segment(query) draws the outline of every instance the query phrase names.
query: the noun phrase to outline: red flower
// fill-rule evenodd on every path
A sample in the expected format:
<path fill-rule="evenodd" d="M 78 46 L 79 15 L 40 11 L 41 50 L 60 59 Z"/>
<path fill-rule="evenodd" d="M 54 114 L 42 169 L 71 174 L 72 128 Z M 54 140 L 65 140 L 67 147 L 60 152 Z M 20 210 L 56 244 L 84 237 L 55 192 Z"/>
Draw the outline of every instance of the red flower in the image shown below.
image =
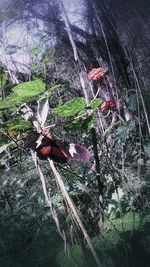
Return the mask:
<path fill-rule="evenodd" d="M 88 79 L 91 80 L 97 81 L 102 79 L 104 76 L 106 72 L 106 70 L 102 68 L 95 68 L 91 70 L 88 74 Z"/>
<path fill-rule="evenodd" d="M 104 102 L 100 105 L 101 110 L 103 111 L 114 110 L 117 108 L 116 102 L 113 100 L 109 100 Z"/>

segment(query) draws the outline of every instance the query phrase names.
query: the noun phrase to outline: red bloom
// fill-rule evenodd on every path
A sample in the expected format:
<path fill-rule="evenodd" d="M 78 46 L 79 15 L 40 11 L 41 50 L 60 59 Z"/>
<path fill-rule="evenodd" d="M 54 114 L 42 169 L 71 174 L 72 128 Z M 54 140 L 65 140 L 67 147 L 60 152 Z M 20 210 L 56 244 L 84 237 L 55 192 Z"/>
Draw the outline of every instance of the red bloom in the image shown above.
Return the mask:
<path fill-rule="evenodd" d="M 116 102 L 113 100 L 109 100 L 104 102 L 100 105 L 101 110 L 103 111 L 114 110 L 117 108 Z"/>
<path fill-rule="evenodd" d="M 91 80 L 97 81 L 102 79 L 104 76 L 106 72 L 106 70 L 102 68 L 95 68 L 91 70 L 88 74 L 88 79 Z"/>

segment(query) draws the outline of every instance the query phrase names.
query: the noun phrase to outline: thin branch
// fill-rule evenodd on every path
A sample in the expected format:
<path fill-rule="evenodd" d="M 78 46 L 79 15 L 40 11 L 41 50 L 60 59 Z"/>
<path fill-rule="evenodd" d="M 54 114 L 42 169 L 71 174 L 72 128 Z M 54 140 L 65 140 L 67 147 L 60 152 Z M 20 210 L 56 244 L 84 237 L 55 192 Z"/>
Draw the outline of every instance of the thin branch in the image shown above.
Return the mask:
<path fill-rule="evenodd" d="M 75 222 L 77 225 L 81 230 L 90 249 L 92 253 L 96 263 L 98 264 L 96 265 L 100 267 L 102 266 L 99 259 L 93 246 L 90 238 L 80 218 L 77 210 L 65 187 L 64 183 L 59 173 L 55 167 L 55 166 L 52 160 L 48 159 L 49 163 L 50 166 L 54 175 L 59 186 L 64 199 L 65 199 L 68 206 L 69 207 Z"/>
<path fill-rule="evenodd" d="M 32 160 L 33 158 L 34 163 L 36 168 L 42 184 L 43 191 L 45 198 L 45 200 L 50 209 L 51 214 L 53 218 L 53 219 L 55 222 L 57 229 L 58 232 L 64 241 L 65 247 L 65 251 L 67 246 L 66 243 L 66 237 L 65 232 L 61 229 L 59 221 L 56 210 L 55 209 L 52 203 L 50 196 L 48 194 L 46 184 L 45 178 L 42 171 L 40 166 L 37 160 L 37 157 L 36 152 L 35 152 L 31 150 Z"/>
<path fill-rule="evenodd" d="M 69 20 L 67 15 L 66 12 L 63 2 L 63 1 L 60 0 L 60 6 L 62 11 L 63 11 L 62 13 L 66 28 L 67 28 L 67 31 L 69 38 L 70 41 L 73 49 L 74 57 L 75 61 L 78 61 L 78 54 L 75 42 L 73 38 L 71 29 Z"/>

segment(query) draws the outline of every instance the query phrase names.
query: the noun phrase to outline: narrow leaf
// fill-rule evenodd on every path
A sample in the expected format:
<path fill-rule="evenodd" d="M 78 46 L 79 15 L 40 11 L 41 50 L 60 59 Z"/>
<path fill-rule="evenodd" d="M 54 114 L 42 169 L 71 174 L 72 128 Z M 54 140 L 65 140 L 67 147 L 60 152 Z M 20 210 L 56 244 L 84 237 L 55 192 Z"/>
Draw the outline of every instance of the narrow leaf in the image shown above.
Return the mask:
<path fill-rule="evenodd" d="M 44 103 L 40 103 L 43 101 L 39 102 L 38 100 L 38 110 L 37 114 L 38 120 L 40 123 L 42 127 L 43 127 L 46 121 L 48 115 L 49 109 L 49 103 L 47 98 L 46 101 L 44 99 Z"/>
<path fill-rule="evenodd" d="M 12 142 L 7 144 L 6 144 L 0 147 L 0 154 L 6 150 L 9 146 L 13 144 Z"/>

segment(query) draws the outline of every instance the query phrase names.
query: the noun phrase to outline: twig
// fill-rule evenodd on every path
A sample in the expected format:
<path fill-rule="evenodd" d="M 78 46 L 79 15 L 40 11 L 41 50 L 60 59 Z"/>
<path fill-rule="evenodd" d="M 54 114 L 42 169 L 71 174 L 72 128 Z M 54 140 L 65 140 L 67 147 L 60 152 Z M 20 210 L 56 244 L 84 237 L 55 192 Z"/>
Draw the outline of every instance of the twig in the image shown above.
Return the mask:
<path fill-rule="evenodd" d="M 78 214 L 78 212 L 66 189 L 63 181 L 52 160 L 48 159 L 49 163 L 50 166 L 54 175 L 59 186 L 64 199 L 65 199 L 68 206 L 69 207 L 75 222 L 77 225 L 81 230 L 90 249 L 92 253 L 96 263 L 98 264 L 96 265 L 100 267 L 102 266 L 99 259 L 93 246 L 90 238 L 80 218 Z"/>
<path fill-rule="evenodd" d="M 42 185 L 43 191 L 45 198 L 45 200 L 50 209 L 51 214 L 55 222 L 57 229 L 58 232 L 64 241 L 65 249 L 65 251 L 67 246 L 66 243 L 66 237 L 65 232 L 61 229 L 59 221 L 56 210 L 55 209 L 52 203 L 50 196 L 48 196 L 48 192 L 47 191 L 45 178 L 43 174 L 39 164 L 38 164 L 36 152 L 35 153 L 32 149 L 31 152 L 32 158 L 34 162 L 34 163 L 40 178 Z"/>

